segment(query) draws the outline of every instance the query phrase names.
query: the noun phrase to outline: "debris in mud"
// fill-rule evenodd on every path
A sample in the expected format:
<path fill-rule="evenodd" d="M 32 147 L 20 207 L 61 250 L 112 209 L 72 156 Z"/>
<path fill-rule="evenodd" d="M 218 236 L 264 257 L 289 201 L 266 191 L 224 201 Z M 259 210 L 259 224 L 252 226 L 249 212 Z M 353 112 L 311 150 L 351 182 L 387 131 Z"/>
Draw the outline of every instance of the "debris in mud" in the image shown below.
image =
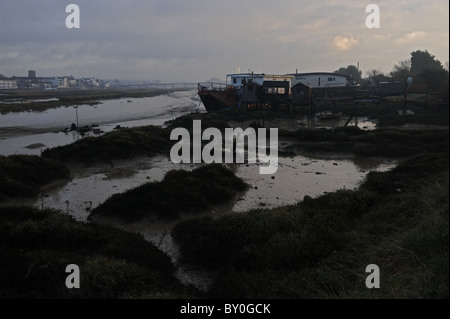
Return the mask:
<path fill-rule="evenodd" d="M 27 146 L 25 146 L 25 148 L 30 149 L 36 149 L 41 148 L 46 146 L 45 144 L 39 143 L 33 143 L 35 144 L 31 144 Z"/>

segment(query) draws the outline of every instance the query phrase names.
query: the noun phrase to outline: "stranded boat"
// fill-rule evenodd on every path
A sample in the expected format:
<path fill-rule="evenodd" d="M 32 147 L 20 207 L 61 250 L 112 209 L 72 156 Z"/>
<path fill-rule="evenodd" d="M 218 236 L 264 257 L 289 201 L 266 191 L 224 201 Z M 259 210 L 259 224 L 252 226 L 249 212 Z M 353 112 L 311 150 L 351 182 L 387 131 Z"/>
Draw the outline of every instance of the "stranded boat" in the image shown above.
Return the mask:
<path fill-rule="evenodd" d="M 310 73 L 298 73 L 282 75 L 275 75 L 257 74 L 253 73 L 235 74 L 228 74 L 225 83 L 209 82 L 202 82 L 198 83 L 198 94 L 208 112 L 216 112 L 230 110 L 240 110 L 244 111 L 253 109 L 292 110 L 294 107 L 310 105 L 316 101 L 325 100 L 334 102 L 353 98 L 354 90 L 351 84 L 351 76 L 342 74 L 322 72 Z"/>

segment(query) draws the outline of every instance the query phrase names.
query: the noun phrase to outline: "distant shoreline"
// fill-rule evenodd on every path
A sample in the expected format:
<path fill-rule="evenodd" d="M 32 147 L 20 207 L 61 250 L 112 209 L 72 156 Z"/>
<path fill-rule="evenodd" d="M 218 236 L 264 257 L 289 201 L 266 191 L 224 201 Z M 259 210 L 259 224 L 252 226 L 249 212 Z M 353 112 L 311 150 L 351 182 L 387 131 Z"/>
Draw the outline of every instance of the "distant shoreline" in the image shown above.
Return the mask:
<path fill-rule="evenodd" d="M 116 88 L 112 89 L 79 89 L 35 90 L 31 89 L 23 90 L 2 90 L 2 95 L 0 95 L 0 114 L 23 112 L 32 111 L 39 112 L 58 107 L 88 104 L 97 104 L 102 100 L 126 98 L 132 98 L 151 97 L 169 93 L 186 89 L 127 89 Z M 33 102 L 28 100 L 37 99 L 48 99 L 50 98 L 56 98 L 59 100 L 51 101 Z"/>

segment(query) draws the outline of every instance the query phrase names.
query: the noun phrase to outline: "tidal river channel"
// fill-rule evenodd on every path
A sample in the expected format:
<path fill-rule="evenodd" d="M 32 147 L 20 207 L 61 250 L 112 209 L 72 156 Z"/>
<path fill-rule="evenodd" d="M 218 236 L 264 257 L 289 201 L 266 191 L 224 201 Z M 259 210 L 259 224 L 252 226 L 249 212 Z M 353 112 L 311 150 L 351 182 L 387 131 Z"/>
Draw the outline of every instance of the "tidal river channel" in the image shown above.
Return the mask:
<path fill-rule="evenodd" d="M 102 132 L 112 131 L 117 125 L 124 127 L 132 127 L 146 125 L 163 125 L 166 121 L 193 111 L 205 111 L 194 91 L 182 91 L 148 98 L 141 98 L 106 100 L 95 106 L 81 105 L 76 109 L 72 107 L 63 107 L 42 112 L 25 112 L 0 115 L 0 155 L 25 154 L 39 155 L 43 149 L 72 143 L 83 137 L 75 132 L 64 133 L 59 131 L 76 122 L 77 115 L 79 126 L 96 124 Z M 355 189 L 363 180 L 369 171 L 385 171 L 395 167 L 396 162 L 385 158 L 364 158 L 352 156 L 334 155 L 336 156 L 318 157 L 296 156 L 279 158 L 278 171 L 273 175 L 260 175 L 256 164 L 246 164 L 232 165 L 237 175 L 252 187 L 229 205 L 216 208 L 212 214 L 222 214 L 237 213 L 256 208 L 270 208 L 297 203 L 306 195 L 313 197 L 340 189 Z M 114 168 L 107 164 L 90 167 L 71 167 L 72 181 L 56 182 L 44 188 L 41 196 L 26 202 L 35 206 L 56 208 L 80 221 L 86 222 L 91 210 L 115 193 L 120 193 L 150 181 L 158 181 L 163 179 L 165 173 L 173 169 L 192 169 L 197 167 L 193 164 L 174 164 L 166 156 L 155 156 L 115 162 Z M 115 225 L 141 234 L 171 257 L 173 262 L 177 264 L 178 250 L 170 235 L 170 231 L 175 223 L 150 222 L 130 225 Z M 202 289 L 206 289 L 213 275 L 188 265 L 178 265 L 177 277 L 184 282 L 193 284 Z M 373 129 L 373 123 L 361 121 L 360 124 Z"/>

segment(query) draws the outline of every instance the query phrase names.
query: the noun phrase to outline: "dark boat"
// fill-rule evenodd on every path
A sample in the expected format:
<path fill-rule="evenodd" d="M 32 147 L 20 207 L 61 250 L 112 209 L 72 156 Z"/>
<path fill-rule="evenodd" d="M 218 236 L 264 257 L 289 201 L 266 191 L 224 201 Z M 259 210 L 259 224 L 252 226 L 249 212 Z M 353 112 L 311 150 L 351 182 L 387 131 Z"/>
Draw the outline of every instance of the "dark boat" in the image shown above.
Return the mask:
<path fill-rule="evenodd" d="M 198 85 L 198 94 L 201 99 L 203 104 L 208 112 L 217 112 L 223 110 L 231 109 L 239 105 L 239 97 L 237 93 L 235 88 L 226 86 L 222 84 L 218 83 L 212 83 L 212 82 L 208 84 L 204 83 Z"/>

